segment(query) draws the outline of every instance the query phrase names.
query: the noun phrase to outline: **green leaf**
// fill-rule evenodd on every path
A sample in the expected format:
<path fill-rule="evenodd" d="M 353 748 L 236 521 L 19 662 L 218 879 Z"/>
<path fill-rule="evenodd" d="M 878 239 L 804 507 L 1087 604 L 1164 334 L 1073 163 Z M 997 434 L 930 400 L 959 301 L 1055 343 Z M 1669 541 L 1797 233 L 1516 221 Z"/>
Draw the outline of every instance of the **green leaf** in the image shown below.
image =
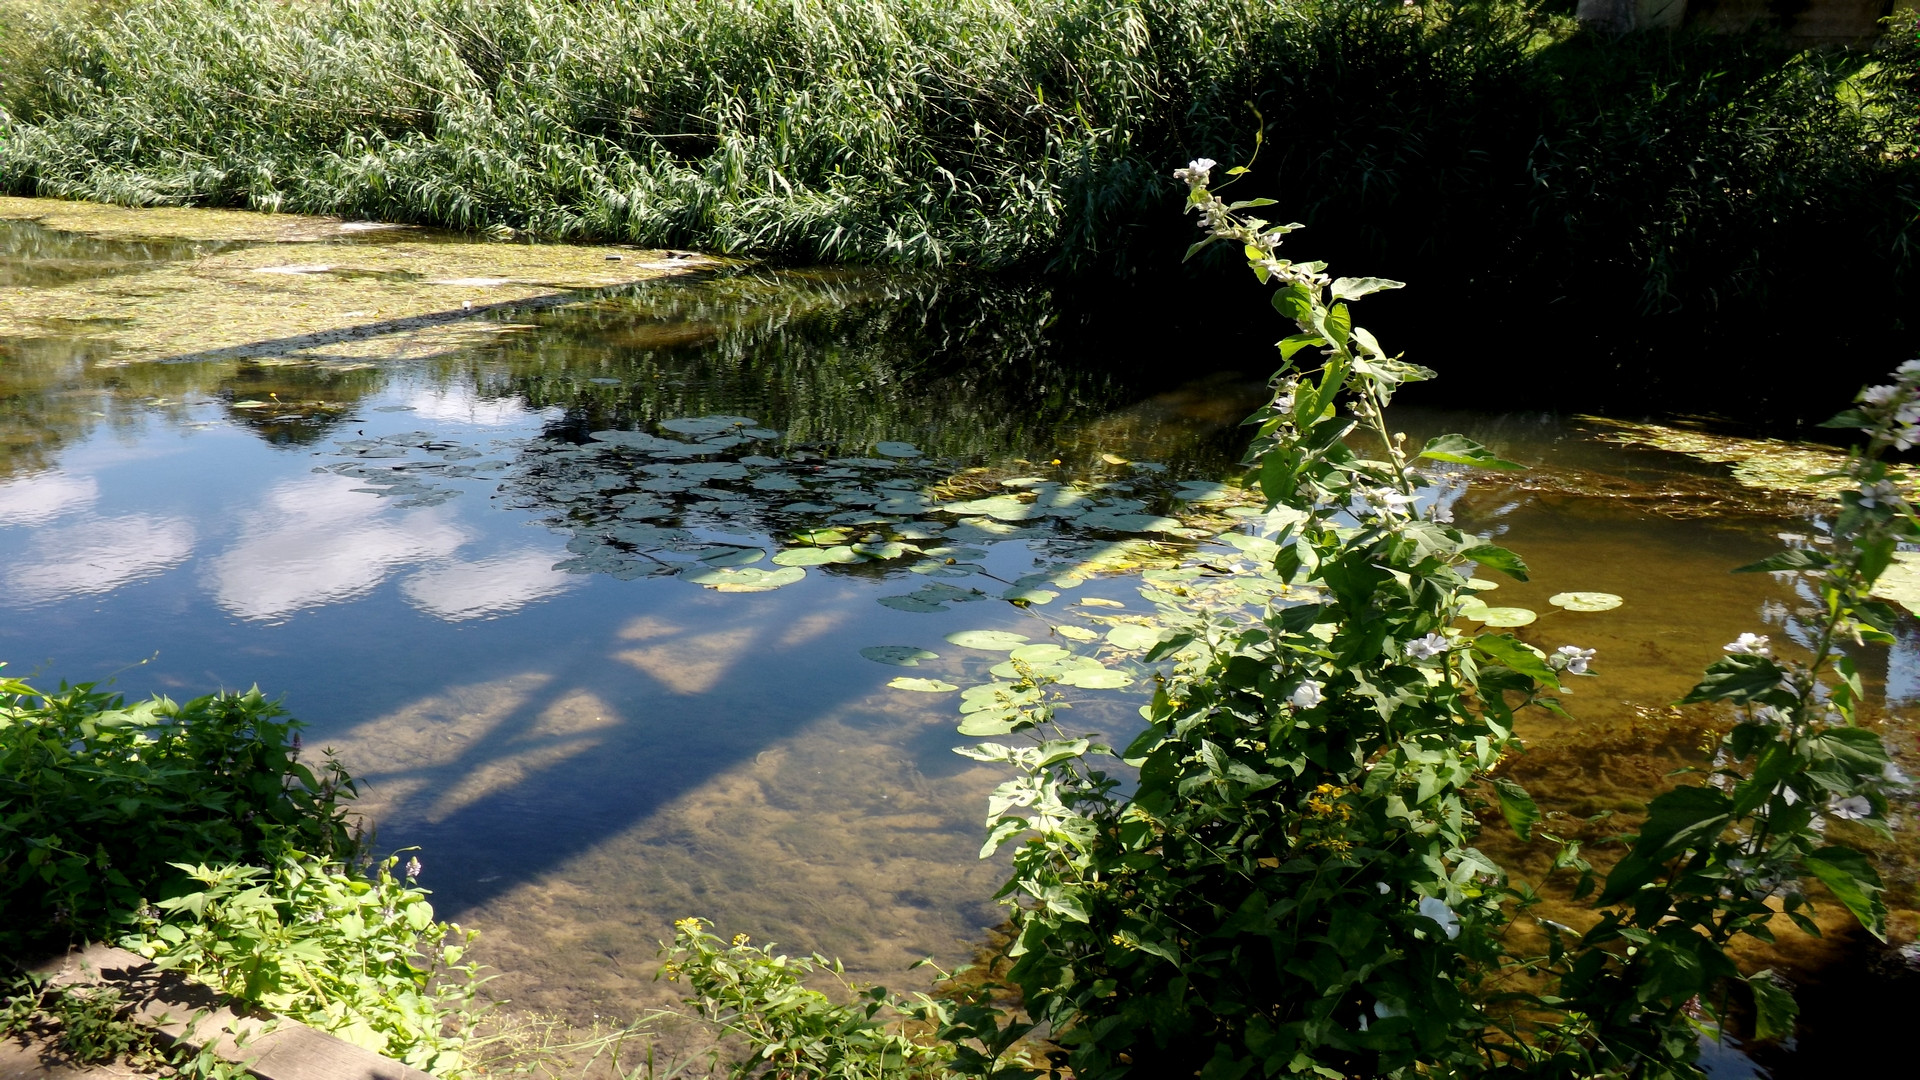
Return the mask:
<path fill-rule="evenodd" d="M 1511 635 L 1482 634 L 1476 638 L 1474 644 L 1478 651 L 1512 670 L 1549 686 L 1559 687 L 1558 675 L 1538 653 Z"/>
<path fill-rule="evenodd" d="M 1562 592 L 1549 597 L 1549 603 L 1567 610 L 1583 612 L 1598 612 L 1610 610 L 1620 607 L 1623 603 L 1622 598 L 1614 594 L 1601 592 Z"/>
<path fill-rule="evenodd" d="M 1884 922 L 1886 910 L 1880 896 L 1882 886 L 1879 876 L 1865 855 L 1850 848 L 1829 847 L 1820 849 L 1804 859 L 1803 864 L 1858 920 L 1864 929 L 1882 942 L 1886 941 Z"/>
<path fill-rule="evenodd" d="M 1717 660 L 1706 669 L 1702 679 L 1679 703 L 1686 704 L 1724 700 L 1742 703 L 1753 701 L 1779 689 L 1784 671 L 1772 658 L 1746 654 L 1732 654 Z"/>
<path fill-rule="evenodd" d="M 1077 668 L 1064 672 L 1059 678 L 1059 683 L 1085 689 L 1120 689 L 1131 685 L 1134 680 L 1126 674 L 1116 670 L 1104 668 Z"/>
<path fill-rule="evenodd" d="M 862 657 L 880 663 L 896 666 L 918 666 L 920 659 L 939 659 L 938 654 L 912 646 L 898 645 L 884 645 L 861 648 L 859 652 Z"/>
<path fill-rule="evenodd" d="M 1481 444 L 1458 434 L 1447 434 L 1432 439 L 1418 456 L 1422 458 L 1495 470 L 1515 470 L 1525 468 L 1520 464 L 1497 456 Z"/>
<path fill-rule="evenodd" d="M 893 678 L 887 685 L 892 688 L 917 692 L 940 693 L 949 692 L 959 689 L 956 685 L 939 680 L 922 678 L 902 677 Z"/>
<path fill-rule="evenodd" d="M 1494 784 L 1502 813 L 1509 825 L 1522 840 L 1531 842 L 1531 828 L 1542 816 L 1538 806 L 1521 784 L 1506 778 L 1496 778 Z"/>
<path fill-rule="evenodd" d="M 1532 610 L 1520 607 L 1506 606 L 1495 607 L 1483 606 L 1477 610 L 1479 614 L 1467 616 L 1488 626 L 1500 628 L 1515 628 L 1531 624 L 1537 619 L 1537 614 Z"/>
<path fill-rule="evenodd" d="M 1029 664 L 1046 663 L 1066 658 L 1072 654 L 1066 649 L 1050 643 L 1038 643 L 1020 646 L 1011 650 L 1010 659 L 1024 662 Z"/>
<path fill-rule="evenodd" d="M 1107 631 L 1106 639 L 1117 648 L 1132 651 L 1149 649 L 1160 640 L 1161 631 L 1156 628 L 1129 623 L 1123 623 L 1114 626 Z"/>
<path fill-rule="evenodd" d="M 1778 1040 L 1792 1037 L 1799 1009 L 1791 993 L 1772 978 L 1771 970 L 1762 970 L 1747 977 L 1746 981 L 1752 993 L 1755 1007 L 1755 1036 L 1761 1039 Z"/>
<path fill-rule="evenodd" d="M 1305 348 L 1316 346 L 1323 346 L 1328 343 L 1324 337 L 1316 333 L 1307 332 L 1289 336 L 1278 343 L 1278 349 L 1283 360 L 1290 360 L 1296 353 Z"/>
<path fill-rule="evenodd" d="M 1831 565 L 1831 558 L 1820 552 L 1804 549 L 1788 549 L 1760 561 L 1739 567 L 1733 573 L 1767 572 L 1821 569 Z"/>
<path fill-rule="evenodd" d="M 875 445 L 875 452 L 887 457 L 900 458 L 912 458 L 922 456 L 922 451 L 908 442 L 880 442 Z"/>
<path fill-rule="evenodd" d="M 990 630 L 971 630 L 951 633 L 946 636 L 945 641 L 958 646 L 985 651 L 1008 652 L 1028 642 L 1029 638 L 1023 635 L 1004 631 Z"/>
<path fill-rule="evenodd" d="M 1460 555 L 1482 566 L 1500 571 L 1522 582 L 1528 581 L 1528 568 L 1519 555 L 1505 548 L 1489 544 L 1481 544 L 1461 550 Z"/>
<path fill-rule="evenodd" d="M 1331 297 L 1335 300 L 1355 299 L 1382 291 L 1404 288 L 1406 283 L 1375 277 L 1343 277 L 1333 280 L 1331 287 Z"/>

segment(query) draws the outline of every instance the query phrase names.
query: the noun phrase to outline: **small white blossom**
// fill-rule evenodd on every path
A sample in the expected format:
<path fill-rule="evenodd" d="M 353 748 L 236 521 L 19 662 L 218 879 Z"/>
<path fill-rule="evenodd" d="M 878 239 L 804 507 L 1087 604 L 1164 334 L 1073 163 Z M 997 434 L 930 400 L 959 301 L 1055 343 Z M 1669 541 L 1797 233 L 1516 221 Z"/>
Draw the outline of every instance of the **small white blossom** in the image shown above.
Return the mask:
<path fill-rule="evenodd" d="M 1556 649 L 1556 655 L 1570 674 L 1583 675 L 1588 673 L 1588 665 L 1598 651 L 1594 649 L 1584 649 L 1571 645 L 1565 645 Z"/>
<path fill-rule="evenodd" d="M 1883 765 L 1882 779 L 1884 783 L 1898 787 L 1906 787 L 1911 783 L 1910 779 L 1896 763 L 1889 761 Z"/>
<path fill-rule="evenodd" d="M 1373 1007 L 1373 1012 L 1376 1018 L 1383 1019 L 1406 1015 L 1406 1011 L 1402 1008 L 1393 1006 L 1383 1001 L 1377 1001 Z"/>
<path fill-rule="evenodd" d="M 1457 938 L 1460 932 L 1460 919 L 1442 900 L 1432 897 L 1426 897 L 1421 899 L 1418 905 L 1418 913 L 1440 925 L 1449 940 Z"/>
<path fill-rule="evenodd" d="M 1895 374 L 1902 382 L 1920 382 L 1920 359 L 1914 359 L 1903 363 L 1895 370 Z"/>
<path fill-rule="evenodd" d="M 1383 881 L 1376 883 L 1376 887 L 1379 893 L 1383 895 L 1389 894 L 1391 890 L 1389 884 Z"/>
<path fill-rule="evenodd" d="M 410 857 L 408 862 L 404 868 L 404 873 L 407 878 L 412 879 L 417 879 L 422 871 L 422 865 L 417 857 Z"/>
<path fill-rule="evenodd" d="M 1757 635 L 1750 633 L 1742 633 L 1736 640 L 1723 646 L 1723 651 L 1732 654 L 1763 656 L 1770 656 L 1769 637 L 1765 635 Z"/>
<path fill-rule="evenodd" d="M 1428 659 L 1446 652 L 1449 646 L 1448 639 L 1439 633 L 1430 633 L 1421 638 L 1407 642 L 1404 647 L 1405 656 L 1417 660 Z"/>
<path fill-rule="evenodd" d="M 1883 407 L 1898 399 L 1901 393 L 1901 388 L 1893 385 L 1879 385 L 1866 388 L 1861 392 L 1860 399 L 1863 404 L 1874 407 Z"/>
<path fill-rule="evenodd" d="M 1325 684 L 1312 680 L 1307 680 L 1300 684 L 1289 697 L 1290 704 L 1299 709 L 1310 709 L 1319 705 L 1324 699 L 1323 692 Z"/>
<path fill-rule="evenodd" d="M 1192 160 L 1186 168 L 1173 170 L 1174 179 L 1185 182 L 1192 188 L 1205 187 L 1210 180 L 1210 170 L 1218 164 L 1212 159 L 1202 157 Z"/>
<path fill-rule="evenodd" d="M 1883 479 L 1872 483 L 1863 483 L 1859 485 L 1858 503 L 1867 508 L 1889 503 L 1898 497 L 1898 489 L 1891 481 Z"/>
<path fill-rule="evenodd" d="M 1826 810 L 1830 815 L 1845 820 L 1858 820 L 1870 816 L 1872 812 L 1871 802 L 1865 797 L 1857 795 L 1830 800 Z"/>

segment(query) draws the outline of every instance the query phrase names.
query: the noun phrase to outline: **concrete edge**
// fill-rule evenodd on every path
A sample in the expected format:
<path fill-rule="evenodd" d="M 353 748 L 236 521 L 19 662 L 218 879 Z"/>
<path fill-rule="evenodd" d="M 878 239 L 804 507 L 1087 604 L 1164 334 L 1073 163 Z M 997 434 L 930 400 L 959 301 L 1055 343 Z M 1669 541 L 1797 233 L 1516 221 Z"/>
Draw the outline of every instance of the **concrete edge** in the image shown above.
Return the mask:
<path fill-rule="evenodd" d="M 34 972 L 61 986 L 97 985 L 118 987 L 133 1005 L 132 1020 L 156 1031 L 163 1038 L 197 1051 L 210 1047 L 217 1056 L 242 1066 L 261 1080 L 436 1080 L 430 1074 L 285 1017 L 262 1012 L 237 1012 L 220 994 L 184 975 L 162 970 L 136 953 L 103 944 L 93 944 L 37 967 Z"/>

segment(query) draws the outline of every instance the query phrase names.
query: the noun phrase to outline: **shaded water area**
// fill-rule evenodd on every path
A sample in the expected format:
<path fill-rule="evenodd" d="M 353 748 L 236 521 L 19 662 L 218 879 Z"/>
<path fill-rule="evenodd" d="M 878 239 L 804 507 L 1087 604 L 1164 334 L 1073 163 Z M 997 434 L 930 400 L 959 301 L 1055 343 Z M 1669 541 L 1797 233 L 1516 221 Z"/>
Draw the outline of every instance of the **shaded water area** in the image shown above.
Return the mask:
<path fill-rule="evenodd" d="M 1132 354 L 1080 333 L 1045 290 L 853 271 L 773 272 L 717 265 L 677 276 L 607 286 L 554 256 L 516 292 L 503 275 L 416 273 L 436 294 L 354 292 L 402 288 L 376 239 L 363 260 L 263 252 L 271 237 L 156 242 L 1 221 L 0 415 L 0 653 L 10 672 L 179 695 L 259 684 L 310 725 L 309 746 L 331 746 L 361 779 L 382 848 L 418 845 L 440 914 L 483 929 L 477 957 L 496 969 L 493 995 L 581 1023 L 668 1002 L 673 988 L 653 981 L 655 945 L 681 916 L 843 958 L 857 977 L 908 986 L 912 961 L 962 962 L 997 922 L 1000 866 L 976 860 L 986 795 L 1001 773 L 955 755 L 955 694 L 889 686 L 896 678 L 978 682 L 1005 656 L 948 642 L 960 630 L 1006 630 L 1093 656 L 1101 673 L 1068 681 L 1072 725 L 1124 739 L 1150 672 L 1110 631 L 1151 616 L 1139 585 L 1232 556 L 1210 538 L 1258 514 L 1226 488 L 1261 382 L 1229 358 Z M 1396 418 L 1417 436 L 1458 428 L 1533 468 L 1525 476 L 1446 476 L 1438 491 L 1462 522 L 1523 553 L 1535 576 L 1489 595 L 1542 614 L 1518 632 L 1538 645 L 1598 648 L 1597 677 L 1576 684 L 1569 719 L 1536 718 L 1523 731 L 1536 749 L 1513 766 L 1565 834 L 1603 810 L 1631 815 L 1695 749 L 1716 718 L 1668 708 L 1724 643 L 1749 630 L 1792 642 L 1802 598 L 1773 577 L 1726 573 L 1818 528 L 1818 497 L 1780 480 L 1822 452 L 1588 418 L 1407 410 Z M 1920 773 L 1908 709 L 1920 693 L 1920 632 L 1907 625 L 1896 648 L 1859 657 L 1908 773 Z M 1871 968 L 1911 1006 L 1913 983 L 1842 933 L 1768 957 L 1812 984 Z M 296 266 L 325 331 L 304 332 L 280 309 L 234 324 L 252 300 L 229 287 Z M 1899 944 L 1916 932 L 1912 843 L 1879 846 Z M 1571 589 L 1617 593 L 1625 604 L 1604 614 L 1561 611 L 1547 597 Z M 1543 857 L 1489 831 L 1489 847 L 1524 871 Z M 152 297 L 205 297 L 204 308 L 154 308 Z"/>

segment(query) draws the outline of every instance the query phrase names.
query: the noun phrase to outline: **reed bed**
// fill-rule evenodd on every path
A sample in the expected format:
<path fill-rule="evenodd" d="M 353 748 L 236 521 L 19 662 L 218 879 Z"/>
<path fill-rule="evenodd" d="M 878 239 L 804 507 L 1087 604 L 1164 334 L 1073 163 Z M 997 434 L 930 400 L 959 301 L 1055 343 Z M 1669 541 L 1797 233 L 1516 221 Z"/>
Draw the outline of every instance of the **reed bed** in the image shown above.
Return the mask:
<path fill-rule="evenodd" d="M 202 204 L 350 215 L 550 238 L 613 240 L 812 262 L 1035 268 L 1102 281 L 1175 264 L 1188 236 L 1169 171 L 1195 156 L 1245 162 L 1263 122 L 1268 141 L 1244 190 L 1281 199 L 1283 212 L 1316 226 L 1316 250 L 1408 280 L 1452 282 L 1446 297 L 1383 301 L 1385 328 L 1453 320 L 1461 300 L 1509 336 L 1545 319 L 1611 358 L 1748 338 L 1787 304 L 1804 303 L 1809 267 L 1843 268 L 1859 310 L 1847 332 L 1885 351 L 1913 346 L 1913 257 L 1920 234 L 1919 78 L 1910 17 L 1879 54 L 1801 51 L 1763 36 L 1597 38 L 1522 0 L 1406 5 L 1393 0 L 0 0 L 0 190 L 141 205 Z"/>

